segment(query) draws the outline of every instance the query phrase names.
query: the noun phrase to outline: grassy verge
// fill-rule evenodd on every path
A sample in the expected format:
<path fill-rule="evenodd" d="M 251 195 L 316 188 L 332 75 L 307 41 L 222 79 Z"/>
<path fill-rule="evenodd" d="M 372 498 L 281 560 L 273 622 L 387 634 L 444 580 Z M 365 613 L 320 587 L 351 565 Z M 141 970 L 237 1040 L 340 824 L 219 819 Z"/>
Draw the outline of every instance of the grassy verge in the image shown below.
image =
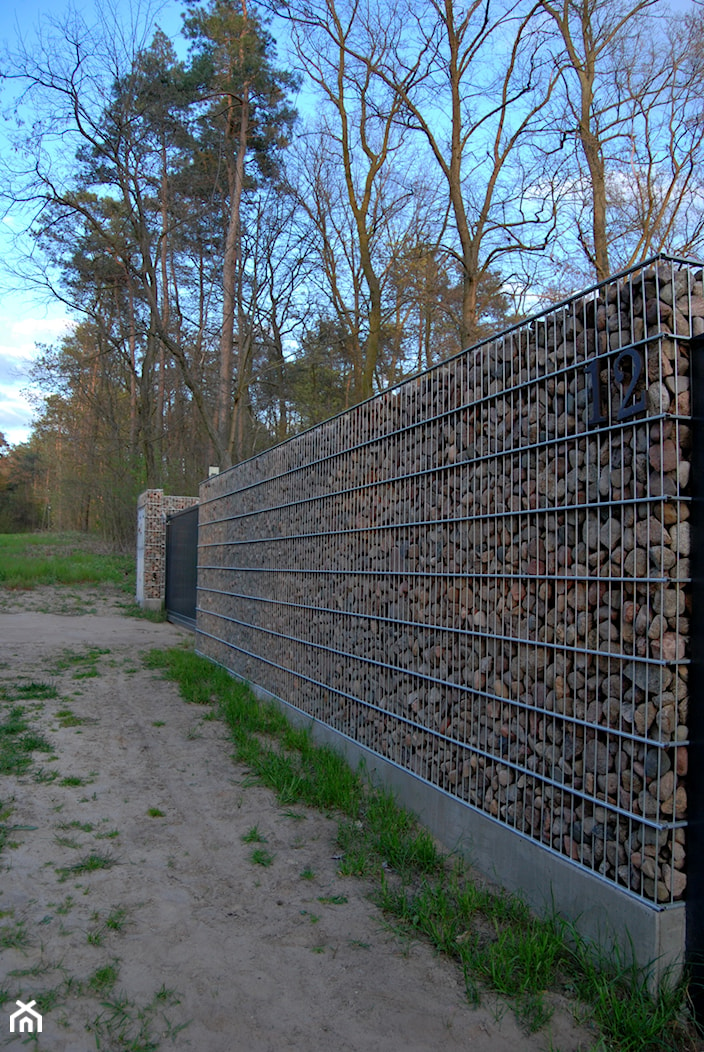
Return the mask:
<path fill-rule="evenodd" d="M 135 568 L 133 557 L 111 551 L 106 545 L 95 538 L 77 533 L 42 533 L 38 534 L 0 534 L 0 585 L 9 588 L 30 588 L 40 585 L 104 583 L 113 583 L 133 593 Z"/>
<path fill-rule="evenodd" d="M 548 1021 L 556 994 L 570 997 L 584 1020 L 592 1020 L 601 1032 L 594 1049 L 616 1052 L 693 1052 L 700 1047 L 687 1003 L 686 984 L 663 984 L 656 998 L 649 993 L 647 972 L 613 958 L 596 959 L 593 949 L 560 919 L 540 920 L 517 898 L 474 882 L 461 861 L 441 855 L 430 835 L 383 790 L 371 787 L 332 749 L 315 746 L 307 732 L 292 728 L 277 706 L 260 703 L 246 686 L 232 679 L 224 670 L 185 650 L 151 651 L 146 662 L 178 682 L 183 696 L 189 703 L 216 704 L 231 733 L 236 758 L 248 766 L 252 779 L 273 789 L 282 805 L 305 804 L 337 813 L 341 872 L 361 875 L 375 882 L 374 898 L 398 932 L 429 939 L 435 948 L 455 960 L 463 975 L 468 1000 L 477 1003 L 482 989 L 492 989 L 510 1001 L 527 1029 L 538 1029 Z"/>

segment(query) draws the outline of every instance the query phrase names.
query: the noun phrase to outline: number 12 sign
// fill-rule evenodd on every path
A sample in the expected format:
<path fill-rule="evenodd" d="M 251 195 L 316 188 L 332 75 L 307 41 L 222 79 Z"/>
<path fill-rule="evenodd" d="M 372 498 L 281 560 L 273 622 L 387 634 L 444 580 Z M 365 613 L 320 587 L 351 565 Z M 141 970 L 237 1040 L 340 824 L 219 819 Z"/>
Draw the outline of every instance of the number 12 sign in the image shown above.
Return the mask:
<path fill-rule="evenodd" d="M 621 391 L 621 398 L 616 414 L 616 421 L 623 422 L 646 408 L 646 394 L 644 389 L 637 398 L 634 393 L 644 369 L 643 353 L 641 349 L 627 348 L 619 353 L 611 364 L 610 357 L 605 355 L 590 361 L 585 365 L 584 369 L 591 379 L 591 412 L 588 422 L 588 427 L 597 427 L 610 422 L 604 411 L 600 375 L 605 363 Z"/>

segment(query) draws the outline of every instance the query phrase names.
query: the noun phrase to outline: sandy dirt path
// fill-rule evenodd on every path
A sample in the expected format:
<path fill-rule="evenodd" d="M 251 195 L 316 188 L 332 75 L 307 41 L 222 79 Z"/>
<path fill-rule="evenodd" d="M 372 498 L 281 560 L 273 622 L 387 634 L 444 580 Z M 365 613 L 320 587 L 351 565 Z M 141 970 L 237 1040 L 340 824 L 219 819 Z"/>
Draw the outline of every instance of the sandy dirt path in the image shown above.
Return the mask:
<path fill-rule="evenodd" d="M 184 704 L 175 686 L 144 667 L 141 655 L 151 647 L 190 645 L 190 634 L 177 627 L 121 616 L 118 595 L 92 590 L 71 593 L 42 588 L 31 593 L 3 595 L 0 612 L 0 723 L 13 705 L 22 707 L 31 726 L 50 740 L 56 757 L 35 751 L 32 766 L 22 774 L 0 776 L 0 821 L 11 827 L 0 863 L 0 1044 L 19 1049 L 26 1037 L 10 1034 L 10 1015 L 33 999 L 44 1018 L 35 1046 L 41 1052 L 105 1050 L 192 1049 L 202 1052 L 262 1052 L 334 1050 L 340 1052 L 466 1050 L 473 1052 L 573 1052 L 593 1048 L 593 1035 L 575 1025 L 567 1002 L 560 1002 L 547 1030 L 527 1036 L 507 1007 L 486 994 L 477 1009 L 466 1003 L 461 973 L 422 942 L 405 942 L 388 929 L 380 912 L 368 901 L 369 885 L 337 873 L 334 818 L 304 808 L 282 809 L 268 790 L 247 783 L 247 770 L 233 761 L 223 725 L 204 708 Z M 257 846 L 270 853 L 271 865 L 261 866 L 251 860 Z M 258 845 L 241 839 L 255 828 L 266 841 Z"/>

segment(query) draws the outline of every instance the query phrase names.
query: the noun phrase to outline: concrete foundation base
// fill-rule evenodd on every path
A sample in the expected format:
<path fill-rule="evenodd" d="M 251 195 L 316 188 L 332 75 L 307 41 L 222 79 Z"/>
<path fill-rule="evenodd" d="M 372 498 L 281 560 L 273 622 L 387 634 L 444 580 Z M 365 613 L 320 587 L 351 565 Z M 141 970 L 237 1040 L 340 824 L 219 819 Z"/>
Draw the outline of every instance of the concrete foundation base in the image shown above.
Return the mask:
<path fill-rule="evenodd" d="M 162 599 L 144 598 L 139 604 L 144 610 L 151 611 L 160 611 L 164 609 L 164 602 Z"/>

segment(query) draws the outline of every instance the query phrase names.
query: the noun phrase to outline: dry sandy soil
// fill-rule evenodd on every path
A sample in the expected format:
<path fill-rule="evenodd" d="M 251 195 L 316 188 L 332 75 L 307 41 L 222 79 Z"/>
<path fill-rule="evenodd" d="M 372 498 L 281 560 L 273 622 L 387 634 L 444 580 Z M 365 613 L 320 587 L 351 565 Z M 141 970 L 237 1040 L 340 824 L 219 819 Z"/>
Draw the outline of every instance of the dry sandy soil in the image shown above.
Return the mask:
<path fill-rule="evenodd" d="M 558 1002 L 550 1026 L 538 1034 L 524 1034 L 509 1007 L 484 994 L 479 1009 L 468 1005 L 458 969 L 422 942 L 409 943 L 392 933 L 368 898 L 369 885 L 337 873 L 334 819 L 300 807 L 286 813 L 268 790 L 247 784 L 246 770 L 232 760 L 223 724 L 180 699 L 176 686 L 145 668 L 141 657 L 148 648 L 191 645 L 188 631 L 121 615 L 123 598 L 105 589 L 45 589 L 0 595 L 0 718 L 6 717 L 9 699 L 21 695 L 32 726 L 52 741 L 56 758 L 38 752 L 26 773 L 0 779 L 0 821 L 13 828 L 0 859 L 0 1003 L 0 1046 L 20 1047 L 26 1039 L 9 1033 L 17 998 L 43 1012 L 43 1030 L 34 1047 L 51 1052 L 102 1050 L 193 1049 L 202 1052 L 262 1052 L 336 1050 L 340 1052 L 466 1050 L 473 1052 L 574 1052 L 594 1047 L 594 1035 L 575 1024 L 568 1002 Z M 253 845 L 241 839 L 256 826 L 273 861 L 268 867 L 252 862 Z M 32 681 L 54 686 L 58 696 L 31 701 Z M 108 867 L 80 872 L 91 856 Z"/>

